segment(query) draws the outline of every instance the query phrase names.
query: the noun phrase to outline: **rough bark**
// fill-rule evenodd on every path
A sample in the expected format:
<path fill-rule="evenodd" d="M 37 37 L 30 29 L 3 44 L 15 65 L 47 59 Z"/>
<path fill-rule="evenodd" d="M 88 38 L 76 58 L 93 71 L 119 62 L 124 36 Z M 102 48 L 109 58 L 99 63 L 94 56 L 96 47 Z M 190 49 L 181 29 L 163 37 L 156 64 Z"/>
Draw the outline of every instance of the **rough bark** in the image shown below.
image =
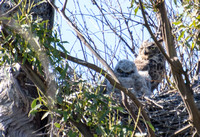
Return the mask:
<path fill-rule="evenodd" d="M 18 69 L 14 69 L 10 66 L 6 66 L 6 62 L 0 69 L 0 136 L 13 137 L 34 137 L 42 134 L 41 128 L 46 124 L 44 121 L 40 121 L 42 116 L 40 112 L 35 115 L 28 116 L 30 109 L 30 105 L 33 99 L 37 97 L 37 90 L 35 84 L 37 87 L 39 81 L 35 80 L 34 76 L 29 74 L 30 70 L 22 70 L 20 66 Z M 49 20 L 48 28 L 50 31 L 53 26 L 53 22 L 54 16 L 53 10 L 50 5 L 46 2 L 39 4 L 33 8 L 32 8 L 31 12 L 35 21 L 38 16 L 44 20 Z M 14 1 L 19 4 L 15 5 L 13 2 L 10 6 L 6 4 L 6 9 L 2 10 L 2 7 L 0 10 L 0 16 L 7 17 L 12 16 L 18 11 L 19 7 L 23 1 L 19 0 Z M 2 24 L 1 31 L 4 32 L 4 35 L 8 34 L 9 36 L 10 32 L 4 27 L 7 26 L 15 32 L 18 26 L 7 20 L 2 20 Z M 36 3 L 42 1 L 36 0 L 27 0 L 27 10 L 33 1 Z M 28 69 L 26 68 L 32 69 L 31 64 L 25 64 L 21 64 L 23 69 Z M 0 6 L 4 6 L 4 2 L 8 3 L 8 1 L 3 1 Z M 3 45 L 4 47 L 9 46 L 7 45 Z M 44 79 L 39 79 L 41 83 L 41 81 Z M 2 39 L 0 42 L 3 43 Z M 33 79 L 36 81 L 31 81 Z M 40 76 L 35 76 L 38 77 Z"/>
<path fill-rule="evenodd" d="M 31 98 L 36 97 L 35 95 L 37 91 L 32 82 L 27 79 L 26 74 L 20 71 L 20 70 L 13 72 L 13 68 L 9 67 L 1 67 L 0 70 L 0 136 L 13 137 L 34 137 L 40 132 L 35 132 L 41 125 L 41 121 L 38 114 L 34 116 L 31 115 L 29 118 L 28 114 L 30 109 Z"/>
<path fill-rule="evenodd" d="M 162 21 L 161 22 L 161 27 L 163 39 L 165 42 L 166 47 L 168 55 L 172 61 L 172 64 L 170 64 L 171 68 L 171 71 L 173 75 L 175 83 L 186 107 L 189 114 L 189 118 L 190 124 L 192 124 L 196 129 L 198 134 L 200 135 L 200 124 L 199 126 L 200 119 L 200 115 L 198 110 L 194 102 L 194 98 L 192 88 L 191 90 L 190 83 L 188 77 L 187 72 L 183 71 L 182 65 L 178 59 L 176 52 L 174 40 L 174 38 L 172 34 L 172 28 L 171 28 L 169 20 L 167 16 L 167 12 L 166 11 L 164 2 L 160 2 L 162 3 L 158 3 L 157 7 L 158 9 L 158 20 Z M 183 77 L 184 75 L 185 79 L 184 81 Z"/>

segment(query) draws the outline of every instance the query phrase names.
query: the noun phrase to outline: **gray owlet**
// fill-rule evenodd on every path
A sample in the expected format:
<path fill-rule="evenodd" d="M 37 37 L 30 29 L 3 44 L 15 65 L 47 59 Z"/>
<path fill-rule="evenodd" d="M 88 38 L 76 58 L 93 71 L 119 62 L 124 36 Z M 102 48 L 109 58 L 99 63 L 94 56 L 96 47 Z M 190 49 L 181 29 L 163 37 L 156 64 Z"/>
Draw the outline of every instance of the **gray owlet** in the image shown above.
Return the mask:
<path fill-rule="evenodd" d="M 116 66 L 114 70 L 114 72 L 118 79 L 125 88 L 130 89 L 133 94 L 137 96 L 147 95 L 147 96 L 151 95 L 150 86 L 150 77 L 144 76 L 146 77 L 141 76 L 138 72 L 136 67 L 134 63 L 131 61 L 125 59 L 120 61 L 119 61 Z M 120 90 L 112 88 L 114 87 L 108 82 L 107 83 L 107 92 L 108 94 L 112 92 L 114 90 L 115 92 L 114 91 L 116 98 L 122 99 L 121 98 L 121 94 Z M 148 73 L 147 74 L 148 76 Z"/>
<path fill-rule="evenodd" d="M 143 75 L 145 75 L 141 73 L 148 71 L 149 74 L 151 78 L 151 90 L 153 93 L 153 90 L 157 88 L 159 83 L 161 82 L 164 76 L 165 68 L 165 61 L 164 57 L 157 47 L 154 42 L 144 41 L 140 47 L 139 49 L 139 53 L 135 61 L 135 64 L 140 74 Z M 161 41 L 162 40 L 158 41 L 161 42 Z"/>

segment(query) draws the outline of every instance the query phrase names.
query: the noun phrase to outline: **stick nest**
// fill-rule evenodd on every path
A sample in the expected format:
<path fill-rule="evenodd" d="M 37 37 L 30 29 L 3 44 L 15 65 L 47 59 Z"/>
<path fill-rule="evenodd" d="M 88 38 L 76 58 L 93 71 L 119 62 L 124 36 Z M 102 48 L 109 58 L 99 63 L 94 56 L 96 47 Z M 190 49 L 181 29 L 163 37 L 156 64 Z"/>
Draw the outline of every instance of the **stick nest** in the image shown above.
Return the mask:
<path fill-rule="evenodd" d="M 146 111 L 148 114 L 151 120 L 152 125 L 154 126 L 156 135 L 159 136 L 179 136 L 181 137 L 186 136 L 190 136 L 194 133 L 194 129 L 193 128 L 189 126 L 188 115 L 188 113 L 179 93 L 175 90 L 170 90 L 172 91 L 167 90 L 169 91 L 164 91 L 155 96 L 154 96 L 150 98 L 144 98 L 146 99 L 141 102 L 144 104 Z M 195 102 L 198 108 L 200 109 L 200 89 L 199 87 L 195 89 L 194 90 L 194 96 Z"/>

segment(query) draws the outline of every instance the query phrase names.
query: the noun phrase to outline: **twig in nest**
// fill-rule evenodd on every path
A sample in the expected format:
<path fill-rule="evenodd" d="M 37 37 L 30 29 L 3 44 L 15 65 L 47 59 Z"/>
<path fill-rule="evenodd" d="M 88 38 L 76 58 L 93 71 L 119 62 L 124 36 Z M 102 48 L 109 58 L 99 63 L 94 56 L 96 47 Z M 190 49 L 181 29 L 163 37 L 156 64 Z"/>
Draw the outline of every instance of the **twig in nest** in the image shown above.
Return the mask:
<path fill-rule="evenodd" d="M 162 107 L 164 106 L 160 105 L 153 100 L 149 99 L 151 98 L 145 97 L 144 96 L 145 99 L 151 102 L 162 109 L 164 108 Z"/>
<path fill-rule="evenodd" d="M 189 124 L 180 129 L 174 132 L 174 134 L 170 137 L 174 137 L 183 132 L 192 126 Z"/>

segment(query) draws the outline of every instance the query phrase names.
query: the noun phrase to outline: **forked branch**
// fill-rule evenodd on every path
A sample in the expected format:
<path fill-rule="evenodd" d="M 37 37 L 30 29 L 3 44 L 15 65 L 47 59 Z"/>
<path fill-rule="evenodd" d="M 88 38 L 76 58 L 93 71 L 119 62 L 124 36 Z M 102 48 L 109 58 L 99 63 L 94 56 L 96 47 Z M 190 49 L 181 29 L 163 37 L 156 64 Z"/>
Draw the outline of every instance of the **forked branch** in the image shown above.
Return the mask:
<path fill-rule="evenodd" d="M 200 119 L 200 115 L 198 110 L 194 102 L 193 92 L 190 86 L 190 84 L 187 73 L 184 71 L 183 70 L 182 64 L 180 62 L 177 56 L 175 47 L 174 38 L 172 34 L 172 28 L 169 22 L 169 20 L 167 16 L 167 13 L 165 8 L 165 4 L 163 0 L 156 3 L 156 5 L 152 5 L 158 10 L 158 19 L 161 23 L 161 27 L 163 39 L 165 42 L 166 47 L 168 54 L 169 55 L 166 54 L 155 38 L 148 24 L 143 7 L 143 4 L 141 0 L 139 0 L 142 13 L 145 23 L 145 27 L 147 28 L 151 36 L 154 40 L 158 47 L 165 57 L 170 65 L 172 74 L 173 74 L 174 80 L 174 81 L 179 92 L 186 107 L 189 114 L 189 118 L 190 124 L 191 124 L 196 128 L 197 134 L 199 134 L 200 136 L 200 124 L 199 126 Z M 184 75 L 184 79 L 183 77 L 182 75 Z"/>

